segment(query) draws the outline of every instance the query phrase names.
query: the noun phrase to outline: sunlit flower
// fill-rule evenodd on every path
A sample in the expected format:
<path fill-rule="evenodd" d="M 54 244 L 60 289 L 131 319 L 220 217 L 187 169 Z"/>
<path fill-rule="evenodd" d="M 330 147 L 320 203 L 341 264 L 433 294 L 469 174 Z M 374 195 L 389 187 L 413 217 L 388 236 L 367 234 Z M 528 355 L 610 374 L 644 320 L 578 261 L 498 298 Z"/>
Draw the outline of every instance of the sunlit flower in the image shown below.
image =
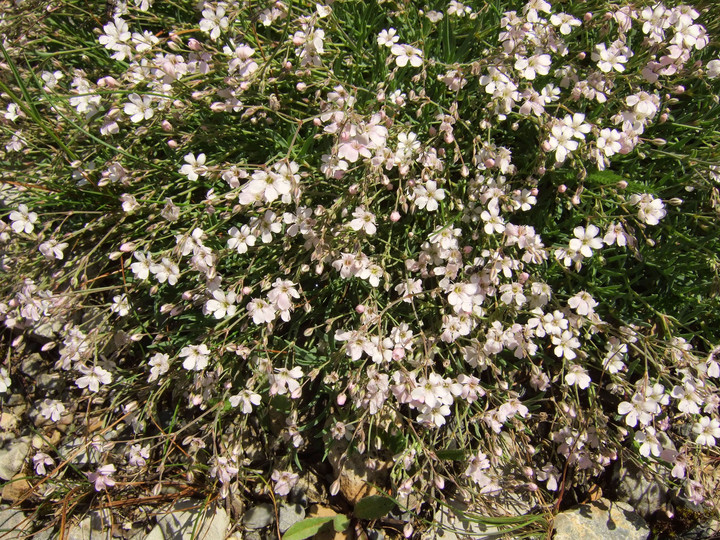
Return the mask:
<path fill-rule="evenodd" d="M 91 368 L 89 368 L 81 364 L 77 369 L 84 375 L 76 380 L 76 384 L 79 388 L 83 389 L 87 387 L 90 391 L 95 393 L 99 391 L 100 384 L 106 385 L 112 383 L 112 376 L 108 371 L 98 366 Z"/>
<path fill-rule="evenodd" d="M 422 56 L 423 54 L 421 50 L 406 44 L 393 44 L 391 48 L 391 53 L 396 57 L 395 61 L 398 67 L 405 67 L 409 62 L 412 67 L 420 67 L 423 62 Z"/>

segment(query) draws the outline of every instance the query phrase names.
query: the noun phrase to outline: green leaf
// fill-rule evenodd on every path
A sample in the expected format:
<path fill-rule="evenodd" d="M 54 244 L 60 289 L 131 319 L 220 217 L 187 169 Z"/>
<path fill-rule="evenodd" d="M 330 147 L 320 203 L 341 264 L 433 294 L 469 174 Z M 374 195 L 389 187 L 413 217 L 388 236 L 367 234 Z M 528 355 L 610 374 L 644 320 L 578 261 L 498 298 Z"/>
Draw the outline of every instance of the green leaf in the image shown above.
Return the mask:
<path fill-rule="evenodd" d="M 345 530 L 349 527 L 350 523 L 350 519 L 346 516 L 342 514 L 335 516 L 333 520 L 334 528 L 336 532 L 341 532 Z"/>
<path fill-rule="evenodd" d="M 596 171 L 592 172 L 587 175 L 587 180 L 588 182 L 604 184 L 614 184 L 626 179 L 616 173 L 612 171 L 606 170 L 601 171 Z"/>
<path fill-rule="evenodd" d="M 465 459 L 465 451 L 461 449 L 447 449 L 435 451 L 438 458 L 444 460 L 461 461 Z"/>
<path fill-rule="evenodd" d="M 283 540 L 303 540 L 311 537 L 318 533 L 322 527 L 331 522 L 334 522 L 335 529 L 338 530 L 336 517 L 345 517 L 343 516 L 325 516 L 323 517 L 316 517 L 306 518 L 292 525 L 282 536 Z"/>
<path fill-rule="evenodd" d="M 371 520 L 372 519 L 377 519 L 384 516 L 392 510 L 396 503 L 391 499 L 387 497 L 376 495 L 363 498 L 355 505 L 353 514 L 358 518 Z"/>

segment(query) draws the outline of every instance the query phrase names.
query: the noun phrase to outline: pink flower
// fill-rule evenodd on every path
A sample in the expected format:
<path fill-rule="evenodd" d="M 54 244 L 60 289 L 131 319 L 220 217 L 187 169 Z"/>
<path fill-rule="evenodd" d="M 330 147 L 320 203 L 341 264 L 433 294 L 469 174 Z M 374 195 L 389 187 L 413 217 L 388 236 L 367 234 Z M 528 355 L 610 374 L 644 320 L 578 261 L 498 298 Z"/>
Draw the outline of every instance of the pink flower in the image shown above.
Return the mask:
<path fill-rule="evenodd" d="M 116 471 L 115 466 L 111 464 L 107 465 L 104 465 L 98 468 L 96 472 L 92 473 L 88 473 L 88 480 L 94 483 L 96 491 L 100 491 L 109 487 L 113 487 L 116 483 L 110 476 Z"/>
<path fill-rule="evenodd" d="M 291 490 L 296 484 L 299 478 L 298 474 L 286 471 L 282 471 L 274 470 L 270 478 L 275 482 L 274 493 L 280 496 L 285 496 L 289 494 Z"/>

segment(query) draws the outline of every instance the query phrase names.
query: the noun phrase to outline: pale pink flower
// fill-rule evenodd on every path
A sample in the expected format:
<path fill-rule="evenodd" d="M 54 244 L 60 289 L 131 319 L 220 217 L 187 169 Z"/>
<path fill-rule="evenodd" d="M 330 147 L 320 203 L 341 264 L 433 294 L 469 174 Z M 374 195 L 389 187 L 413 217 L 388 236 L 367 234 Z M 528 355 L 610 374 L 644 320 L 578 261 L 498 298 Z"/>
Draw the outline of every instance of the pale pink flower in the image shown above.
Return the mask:
<path fill-rule="evenodd" d="M 375 234 L 376 228 L 375 215 L 361 207 L 357 207 L 352 214 L 354 218 L 349 224 L 350 228 L 356 231 L 362 230 L 369 235 Z"/>
<path fill-rule="evenodd" d="M 209 360 L 210 351 L 206 344 L 202 344 L 198 345 L 190 345 L 182 348 L 179 353 L 179 357 L 186 359 L 183 362 L 183 368 L 190 371 L 201 371 L 207 367 Z"/>
<path fill-rule="evenodd" d="M 282 471 L 274 470 L 270 478 L 275 482 L 274 490 L 273 488 L 274 493 L 282 497 L 288 495 L 292 489 L 297 483 L 299 478 L 298 474 L 286 471 Z"/>
<path fill-rule="evenodd" d="M 112 383 L 112 378 L 111 373 L 98 366 L 93 367 L 92 369 L 82 365 L 77 368 L 84 375 L 76 380 L 76 384 L 79 388 L 83 389 L 87 387 L 90 391 L 95 393 L 99 391 L 100 384 L 106 385 Z"/>
<path fill-rule="evenodd" d="M 420 67 L 423 62 L 422 57 L 423 53 L 421 50 L 406 44 L 393 44 L 391 48 L 391 53 L 396 57 L 395 61 L 398 67 L 405 67 L 409 62 L 412 67 Z"/>
<path fill-rule="evenodd" d="M 101 491 L 115 485 L 115 481 L 110 477 L 116 470 L 115 466 L 111 464 L 100 466 L 94 473 L 88 473 L 88 480 L 94 484 L 96 491 Z"/>

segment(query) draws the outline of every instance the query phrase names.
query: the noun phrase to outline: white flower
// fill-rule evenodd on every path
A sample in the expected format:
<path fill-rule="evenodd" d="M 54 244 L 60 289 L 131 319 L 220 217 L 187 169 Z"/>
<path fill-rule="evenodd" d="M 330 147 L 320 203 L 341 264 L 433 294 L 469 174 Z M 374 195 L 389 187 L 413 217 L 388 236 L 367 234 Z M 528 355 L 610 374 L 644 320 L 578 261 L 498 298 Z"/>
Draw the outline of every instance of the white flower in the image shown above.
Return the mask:
<path fill-rule="evenodd" d="M 207 173 L 207 169 L 205 166 L 206 157 L 204 153 L 198 154 L 197 159 L 193 153 L 190 153 L 184 156 L 185 165 L 180 168 L 180 173 L 188 177 L 189 180 L 196 181 L 201 176 L 205 176 Z"/>
<path fill-rule="evenodd" d="M 598 150 L 602 151 L 606 157 L 610 157 L 615 154 L 621 151 L 622 145 L 620 142 L 622 136 L 620 132 L 614 129 L 605 128 L 601 130 L 600 135 L 597 140 L 596 143 Z"/>
<path fill-rule="evenodd" d="M 130 120 L 134 123 L 140 122 L 143 120 L 148 120 L 154 116 L 154 110 L 152 107 L 153 99 L 149 96 L 140 96 L 137 94 L 131 94 L 128 96 L 129 102 L 124 105 L 124 111 L 126 115 L 130 116 Z"/>
<path fill-rule="evenodd" d="M 414 190 L 414 201 L 417 207 L 421 209 L 425 209 L 430 212 L 437 210 L 439 206 L 438 202 L 445 198 L 445 192 L 442 188 L 438 188 L 436 181 L 430 180 L 423 185 L 416 186 Z"/>
<path fill-rule="evenodd" d="M 254 246 L 256 241 L 256 236 L 252 235 L 250 229 L 247 225 L 243 225 L 240 229 L 233 227 L 229 230 L 230 237 L 227 242 L 227 247 L 230 249 L 235 249 L 239 255 L 247 252 L 249 246 Z"/>
<path fill-rule="evenodd" d="M 656 457 L 659 457 L 662 451 L 662 446 L 656 435 L 656 430 L 651 426 L 646 426 L 643 431 L 636 432 L 635 437 L 636 442 L 640 443 L 639 453 L 643 456 L 648 458 L 651 454 Z"/>
<path fill-rule="evenodd" d="M 383 46 L 390 48 L 399 41 L 399 37 L 396 35 L 396 31 L 393 27 L 388 29 L 384 29 L 379 33 L 377 37 L 377 41 L 378 45 Z"/>
<path fill-rule="evenodd" d="M 45 398 L 40 406 L 40 415 L 47 420 L 49 420 L 54 423 L 58 422 L 66 409 L 62 402 L 55 400 Z"/>
<path fill-rule="evenodd" d="M 720 76 L 720 59 L 716 59 L 709 62 L 706 66 L 706 74 L 708 79 L 714 79 Z"/>
<path fill-rule="evenodd" d="M 44 82 L 44 89 L 47 91 L 52 91 L 57 85 L 60 79 L 64 78 L 64 74 L 60 71 L 48 72 L 50 71 L 42 71 L 41 77 Z"/>
<path fill-rule="evenodd" d="M 252 405 L 258 406 L 261 402 L 261 396 L 258 394 L 248 389 L 245 389 L 237 394 L 232 396 L 229 398 L 230 404 L 234 407 L 241 405 L 241 410 L 244 414 L 248 414 L 252 412 Z"/>
<path fill-rule="evenodd" d="M 282 280 L 278 278 L 273 284 L 273 289 L 269 291 L 267 296 L 270 301 L 278 310 L 283 311 L 290 310 L 293 306 L 291 298 L 300 299 L 300 294 L 295 288 L 295 284 L 289 280 Z"/>
<path fill-rule="evenodd" d="M 140 206 L 136 199 L 133 195 L 127 194 L 123 194 L 119 197 L 122 204 L 122 208 L 124 212 L 130 213 L 136 209 Z"/>
<path fill-rule="evenodd" d="M 138 33 L 132 33 L 132 41 L 135 46 L 136 52 L 141 53 L 145 52 L 153 48 L 160 41 L 157 37 L 149 31 L 145 30 L 142 34 Z"/>
<path fill-rule="evenodd" d="M 555 335 L 551 336 L 551 340 L 554 346 L 555 344 L 554 352 L 556 356 L 560 358 L 564 357 L 569 360 L 574 359 L 577 355 L 574 350 L 580 347 L 580 341 L 568 330 L 564 330 L 560 336 Z"/>
<path fill-rule="evenodd" d="M 184 369 L 191 371 L 202 371 L 208 364 L 210 351 L 204 343 L 199 345 L 192 345 L 183 347 L 179 354 L 180 358 L 184 357 L 183 365 Z"/>
<path fill-rule="evenodd" d="M 608 228 L 604 237 L 603 238 L 603 242 L 608 245 L 611 245 L 615 243 L 619 246 L 623 247 L 627 245 L 629 236 L 628 235 L 621 224 L 617 223 L 611 223 Z"/>
<path fill-rule="evenodd" d="M 537 75 L 548 75 L 551 64 L 551 57 L 547 54 L 543 54 L 541 55 L 534 55 L 529 58 L 519 56 L 516 61 L 514 66 L 520 73 L 523 78 L 530 80 L 534 80 Z"/>
<path fill-rule="evenodd" d="M 99 391 L 100 384 L 110 384 L 112 381 L 112 376 L 108 371 L 98 366 L 96 366 L 91 369 L 81 364 L 78 369 L 84 376 L 80 377 L 76 380 L 76 384 L 79 388 L 83 389 L 87 387 L 90 391 L 95 393 Z"/>
<path fill-rule="evenodd" d="M 199 26 L 202 32 L 208 33 L 213 41 L 217 40 L 222 32 L 228 29 L 229 25 L 229 19 L 225 16 L 226 12 L 224 6 L 218 6 L 215 8 L 208 6 L 202 12 L 203 19 L 202 17 Z"/>
<path fill-rule="evenodd" d="M 395 61 L 398 67 L 404 67 L 409 63 L 414 67 L 420 67 L 423 62 L 422 57 L 423 53 L 421 50 L 406 44 L 393 44 L 391 48 L 391 53 L 396 56 Z"/>
<path fill-rule="evenodd" d="M 207 311 L 212 314 L 215 318 L 220 319 L 226 317 L 231 317 L 236 314 L 237 307 L 235 304 L 236 298 L 236 294 L 233 292 L 226 293 L 220 290 L 216 290 L 212 292 L 213 298 L 207 301 L 205 306 Z"/>
<path fill-rule="evenodd" d="M 120 17 L 115 17 L 113 21 L 107 23 L 103 28 L 105 34 L 100 35 L 98 39 L 99 43 L 103 45 L 107 48 L 112 49 L 117 43 L 126 42 L 132 38 L 127 23 Z"/>
<path fill-rule="evenodd" d="M 252 180 L 244 187 L 240 196 L 240 203 L 247 204 L 261 197 L 267 202 L 272 202 L 281 197 L 284 199 L 291 193 L 292 185 L 286 175 L 281 174 L 271 171 L 264 171 L 260 170 L 255 172 L 252 176 Z"/>
<path fill-rule="evenodd" d="M 614 44 L 608 49 L 604 43 L 599 43 L 595 48 L 596 50 L 592 53 L 591 57 L 593 61 L 597 62 L 598 68 L 603 72 L 607 73 L 612 71 L 613 69 L 619 72 L 625 71 L 625 63 L 629 60 Z"/>
<path fill-rule="evenodd" d="M 705 446 L 715 446 L 716 438 L 720 438 L 720 422 L 716 419 L 703 416 L 693 427 L 693 433 L 697 434 L 696 443 L 697 444 Z"/>
<path fill-rule="evenodd" d="M 563 124 L 557 124 L 552 127 L 550 136 L 546 144 L 549 151 L 555 150 L 556 162 L 563 163 L 569 154 L 578 148 L 578 141 L 574 140 L 575 130 Z"/>
<path fill-rule="evenodd" d="M 484 226 L 484 230 L 486 234 L 492 235 L 496 233 L 501 234 L 505 231 L 506 226 L 503 218 L 499 214 L 499 209 L 497 204 L 490 204 L 487 210 L 483 211 L 480 216 L 483 222 L 485 222 Z"/>
<path fill-rule="evenodd" d="M 588 316 L 594 312 L 594 309 L 598 304 L 588 292 L 584 291 L 580 291 L 568 300 L 568 305 L 580 315 Z"/>
<path fill-rule="evenodd" d="M 0 393 L 6 393 L 11 385 L 11 380 L 8 373 L 7 369 L 3 367 L 4 368 L 0 368 Z"/>
<path fill-rule="evenodd" d="M 349 223 L 350 228 L 356 231 L 364 230 L 369 235 L 375 234 L 376 230 L 375 215 L 368 211 L 358 206 L 353 213 L 354 220 Z"/>
<path fill-rule="evenodd" d="M 262 299 L 252 299 L 247 305 L 247 309 L 249 314 L 256 325 L 272 322 L 276 317 L 276 309 L 266 301 Z"/>
<path fill-rule="evenodd" d="M 179 276 L 179 267 L 168 258 L 163 257 L 160 264 L 150 264 L 150 270 L 158 281 L 160 283 L 168 282 L 168 284 L 173 285 L 177 283 Z"/>
<path fill-rule="evenodd" d="M 132 254 L 137 261 L 130 265 L 131 270 L 137 279 L 143 280 L 147 280 L 149 276 L 150 270 L 150 266 L 153 264 L 150 256 L 145 254 L 141 252 L 136 251 Z"/>
<path fill-rule="evenodd" d="M 572 250 L 580 252 L 584 257 L 591 257 L 593 254 L 593 249 L 601 249 L 603 245 L 603 241 L 597 237 L 599 230 L 595 225 L 588 225 L 586 228 L 581 226 L 576 227 L 573 232 L 576 238 L 570 240 L 569 246 Z"/>
<path fill-rule="evenodd" d="M 56 239 L 51 239 L 47 241 L 40 244 L 39 250 L 46 258 L 51 259 L 56 259 L 61 260 L 65 257 L 63 251 L 70 245 L 64 242 L 59 244 Z"/>
<path fill-rule="evenodd" d="M 271 479 L 276 483 L 273 490 L 276 495 L 285 496 L 289 494 L 292 488 L 297 482 L 299 478 L 299 475 L 291 472 L 274 470 L 272 474 Z"/>
<path fill-rule="evenodd" d="M 579 365 L 575 364 L 571 364 L 569 367 L 565 376 L 565 381 L 569 386 L 578 385 L 582 389 L 586 389 L 590 385 L 591 379 L 586 369 Z"/>
<path fill-rule="evenodd" d="M 12 222 L 11 227 L 16 233 L 24 232 L 30 234 L 34 229 L 34 225 L 38 220 L 38 215 L 34 212 L 30 212 L 26 204 L 19 204 L 17 210 L 10 213 L 9 218 Z"/>
<path fill-rule="evenodd" d="M 303 375 L 302 369 L 297 366 L 289 371 L 287 368 L 276 368 L 275 373 L 269 375 L 269 380 L 271 385 L 270 390 L 270 395 L 282 395 L 289 392 L 292 398 L 299 397 L 300 384 L 298 381 Z"/>
<path fill-rule="evenodd" d="M 113 303 L 111 307 L 111 311 L 118 314 L 118 316 L 123 317 L 129 314 L 130 309 L 130 305 L 126 294 L 122 294 L 113 297 Z"/>
<path fill-rule="evenodd" d="M 161 353 L 155 353 L 148 362 L 151 367 L 150 374 L 147 382 L 152 382 L 159 379 L 158 378 L 169 371 L 169 355 Z"/>
<path fill-rule="evenodd" d="M 659 222 L 666 214 L 662 200 L 654 198 L 652 195 L 648 194 L 633 194 L 630 198 L 630 203 L 639 207 L 638 214 L 639 219 L 649 225 L 657 225 Z"/>
<path fill-rule="evenodd" d="M 553 26 L 559 27 L 559 30 L 562 35 L 569 35 L 572 31 L 572 27 L 576 27 L 581 25 L 581 21 L 568 14 L 564 13 L 557 14 L 551 14 L 550 21 Z"/>

